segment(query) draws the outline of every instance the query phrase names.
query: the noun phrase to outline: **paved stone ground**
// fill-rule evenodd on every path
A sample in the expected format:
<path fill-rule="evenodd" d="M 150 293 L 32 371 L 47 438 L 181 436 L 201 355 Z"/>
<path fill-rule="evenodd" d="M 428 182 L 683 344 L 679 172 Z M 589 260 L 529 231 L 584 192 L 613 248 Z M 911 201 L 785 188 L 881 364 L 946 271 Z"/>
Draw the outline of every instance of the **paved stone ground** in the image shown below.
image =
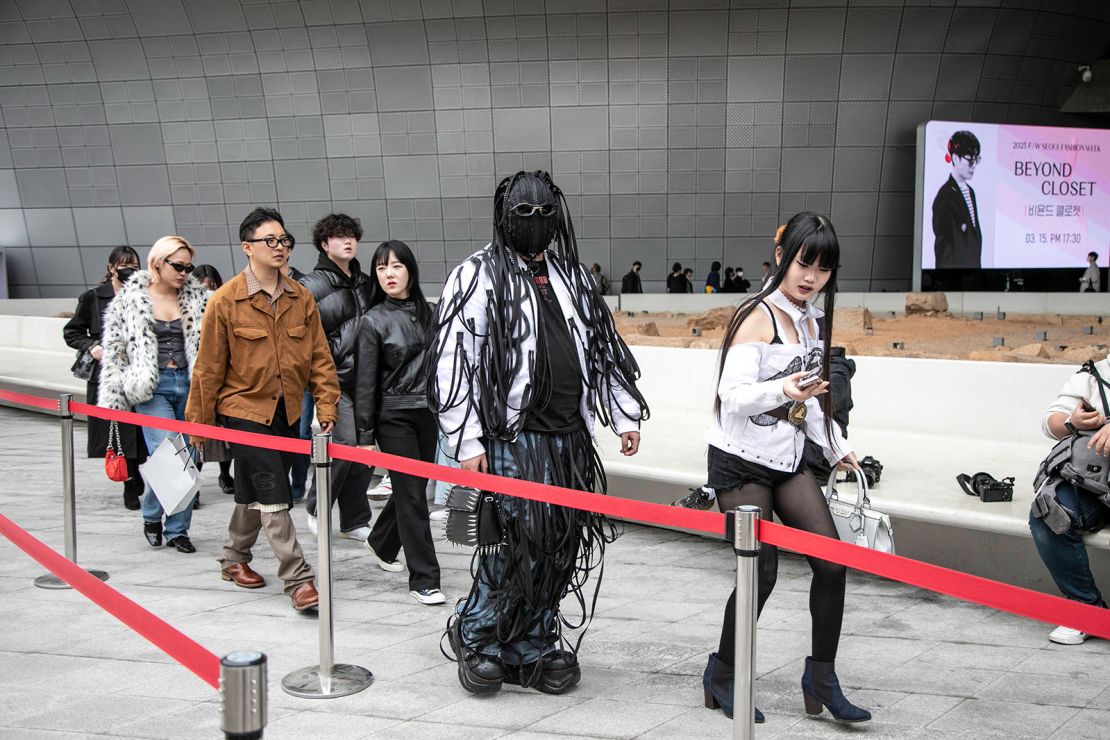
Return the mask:
<path fill-rule="evenodd" d="M 282 593 L 268 545 L 257 546 L 255 567 L 269 579 L 266 588 L 248 592 L 220 580 L 214 558 L 223 539 L 232 502 L 215 487 L 215 470 L 204 471 L 203 506 L 193 517 L 194 556 L 146 546 L 138 513 L 124 510 L 120 487 L 104 478 L 100 460 L 77 460 L 79 554 L 81 563 L 109 571 L 110 584 L 218 654 L 244 648 L 263 650 L 270 659 L 269 738 L 538 738 L 556 736 L 623 738 L 728 738 L 732 727 L 722 714 L 702 708 L 700 674 L 719 634 L 722 605 L 733 579 L 733 558 L 725 545 L 702 538 L 632 524 L 610 550 L 594 621 L 582 647 L 583 680 L 573 692 L 557 698 L 509 686 L 493 697 L 471 697 L 457 683 L 455 667 L 439 651 L 448 608 L 420 606 L 408 596 L 404 574 L 383 573 L 356 542 L 335 541 L 335 647 L 337 660 L 371 668 L 377 679 L 369 690 L 340 700 L 300 700 L 280 691 L 282 676 L 317 661 L 317 619 L 294 612 Z M 1061 647 L 1046 641 L 1050 627 L 852 572 L 838 670 L 851 698 L 874 711 L 874 722 L 847 727 L 805 716 L 798 685 L 809 643 L 808 568 L 800 558 L 783 558 L 777 589 L 760 621 L 757 698 L 769 721 L 756 729 L 760 737 L 864 736 L 873 738 L 1110 737 L 1110 643 L 1093 639 L 1083 646 Z M 0 687 L 0 737 L 25 739 L 62 737 L 211 738 L 220 736 L 217 692 L 73 591 L 42 591 L 31 584 L 40 567 L 0 537 Z M 48 417 L 0 408 L 0 511 L 59 551 L 63 544 L 57 421 Z M 466 593 L 470 554 L 445 543 L 439 547 L 444 589 L 451 600 Z M 302 540 L 310 562 L 316 563 L 315 541 Z M 78 425 L 77 447 L 84 450 L 84 428 Z M 293 513 L 303 532 L 303 512 Z"/>

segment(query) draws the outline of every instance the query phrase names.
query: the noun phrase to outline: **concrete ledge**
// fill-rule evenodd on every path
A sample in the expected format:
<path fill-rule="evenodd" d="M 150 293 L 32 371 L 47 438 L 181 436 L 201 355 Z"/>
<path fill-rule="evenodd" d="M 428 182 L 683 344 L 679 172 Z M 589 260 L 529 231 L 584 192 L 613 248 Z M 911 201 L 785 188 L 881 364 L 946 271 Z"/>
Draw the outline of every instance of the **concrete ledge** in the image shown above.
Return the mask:
<path fill-rule="evenodd" d="M 1076 315 L 1102 315 L 1106 311 L 1107 297 L 1103 294 L 1059 293 L 1044 293 L 946 292 L 950 312 L 956 314 L 969 314 L 979 311 L 992 315 L 997 308 L 1010 313 Z M 672 295 L 655 293 L 620 296 L 619 309 L 623 311 L 648 312 L 698 313 L 715 308 L 738 304 L 753 294 L 684 294 Z M 865 307 L 876 313 L 894 312 L 902 315 L 905 307 L 905 292 L 876 293 L 839 292 L 835 303 L 841 307 Z"/>

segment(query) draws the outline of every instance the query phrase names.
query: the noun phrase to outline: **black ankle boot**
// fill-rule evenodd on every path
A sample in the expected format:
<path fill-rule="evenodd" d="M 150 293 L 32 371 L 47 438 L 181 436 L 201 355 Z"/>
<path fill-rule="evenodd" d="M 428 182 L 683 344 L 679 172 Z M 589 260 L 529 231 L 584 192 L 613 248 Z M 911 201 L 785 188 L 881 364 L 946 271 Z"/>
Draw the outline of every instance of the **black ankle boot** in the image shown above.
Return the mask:
<path fill-rule="evenodd" d="M 149 544 L 153 547 L 161 546 L 162 542 L 162 538 L 163 526 L 160 520 L 159 522 L 144 522 L 144 535 Z"/>
<path fill-rule="evenodd" d="M 828 709 L 837 721 L 851 723 L 868 721 L 872 718 L 869 711 L 855 706 L 848 701 L 842 692 L 834 668 L 834 663 L 816 661 L 807 656 L 805 670 L 801 683 L 806 710 L 810 715 L 819 715 L 822 711 L 822 706 Z"/>
<path fill-rule="evenodd" d="M 714 709 L 721 708 L 728 718 L 733 718 L 734 702 L 734 667 L 721 661 L 717 653 L 711 653 L 703 675 L 703 684 L 705 704 L 706 708 Z M 763 723 L 765 719 L 763 714 L 758 708 L 754 708 L 754 723 Z"/>

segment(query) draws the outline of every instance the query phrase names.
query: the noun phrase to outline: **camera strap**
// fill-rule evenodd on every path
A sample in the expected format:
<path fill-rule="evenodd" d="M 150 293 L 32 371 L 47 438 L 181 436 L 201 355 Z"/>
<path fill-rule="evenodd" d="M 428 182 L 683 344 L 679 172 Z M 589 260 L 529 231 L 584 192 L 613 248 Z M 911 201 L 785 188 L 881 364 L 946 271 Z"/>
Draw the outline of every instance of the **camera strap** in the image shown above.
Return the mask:
<path fill-rule="evenodd" d="M 1106 388 L 1110 383 L 1103 379 L 1097 370 L 1095 361 L 1089 360 L 1081 367 L 1080 372 L 1089 372 L 1096 380 L 1102 404 L 1102 411 L 1104 416 L 1110 415 L 1110 405 L 1107 400 Z"/>

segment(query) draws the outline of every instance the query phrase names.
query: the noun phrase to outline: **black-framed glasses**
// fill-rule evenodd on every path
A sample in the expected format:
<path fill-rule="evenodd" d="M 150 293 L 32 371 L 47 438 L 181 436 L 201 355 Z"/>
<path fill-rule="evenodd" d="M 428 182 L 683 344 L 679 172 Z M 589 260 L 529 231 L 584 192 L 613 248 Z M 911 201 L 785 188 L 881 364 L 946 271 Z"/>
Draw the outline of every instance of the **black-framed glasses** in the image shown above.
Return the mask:
<path fill-rule="evenodd" d="M 163 262 L 172 267 L 176 272 L 181 273 L 190 274 L 194 271 L 196 266 L 191 263 L 187 264 L 175 262 L 167 259 Z"/>
<path fill-rule="evenodd" d="M 977 166 L 981 162 L 982 158 L 980 155 L 958 155 L 960 159 L 965 160 L 969 165 Z"/>
<path fill-rule="evenodd" d="M 538 212 L 541 216 L 550 216 L 554 214 L 556 209 L 556 205 L 548 203 L 540 205 L 536 205 L 527 203 L 519 203 L 511 208 L 512 212 L 517 215 L 523 217 L 529 217 Z"/>
<path fill-rule="evenodd" d="M 290 235 L 286 234 L 279 238 L 271 235 L 259 238 L 244 240 L 251 243 L 263 242 L 271 249 L 275 249 L 280 246 L 284 249 L 292 250 L 295 245 L 295 239 Z"/>

